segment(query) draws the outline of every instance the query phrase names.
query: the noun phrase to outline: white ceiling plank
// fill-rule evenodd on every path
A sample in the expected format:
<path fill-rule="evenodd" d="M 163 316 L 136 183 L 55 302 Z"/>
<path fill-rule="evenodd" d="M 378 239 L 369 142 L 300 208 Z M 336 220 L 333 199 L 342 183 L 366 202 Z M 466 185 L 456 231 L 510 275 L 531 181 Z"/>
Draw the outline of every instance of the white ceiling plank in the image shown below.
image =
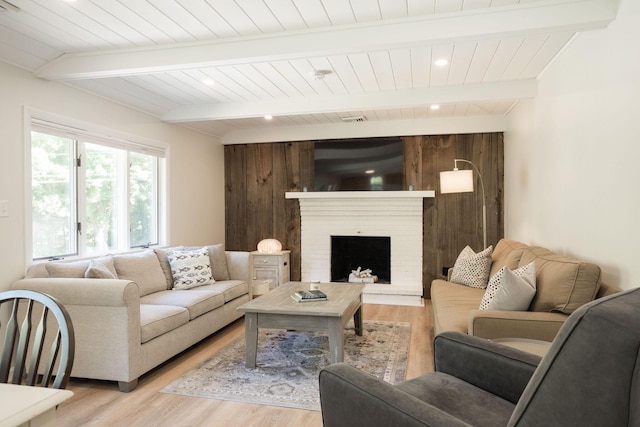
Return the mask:
<path fill-rule="evenodd" d="M 48 46 L 52 49 L 59 51 L 59 54 L 82 50 L 86 50 L 92 47 L 82 39 L 76 38 L 52 25 L 26 13 L 14 14 L 4 13 L 0 15 L 0 25 L 4 29 L 14 31 Z"/>
<path fill-rule="evenodd" d="M 498 48 L 500 41 L 498 40 L 483 40 L 478 42 L 469 69 L 465 82 L 465 84 L 478 84 L 483 82 L 488 68 Z M 531 76 L 530 78 L 535 78 L 535 76 Z"/>
<path fill-rule="evenodd" d="M 197 39 L 189 32 L 178 25 L 168 16 L 151 4 L 145 1 L 127 1 L 122 3 L 133 12 L 143 18 L 152 25 L 159 29 L 173 40 L 177 42 L 193 41 Z"/>
<path fill-rule="evenodd" d="M 28 67 L 35 67 L 42 62 L 42 58 L 33 55 L 18 48 L 13 45 L 5 44 L 4 41 L 0 41 L 0 57 L 6 62 L 10 64 L 18 64 L 25 65 Z"/>
<path fill-rule="evenodd" d="M 379 51 L 377 52 L 371 52 L 369 55 L 371 65 L 374 71 L 379 90 L 396 90 L 396 85 L 389 51 Z"/>
<path fill-rule="evenodd" d="M 365 92 L 377 91 L 380 90 L 376 76 L 376 75 L 372 66 L 370 56 L 365 53 L 359 53 L 357 54 L 348 55 L 349 62 L 351 63 L 361 85 Z"/>
<path fill-rule="evenodd" d="M 361 110 L 375 108 L 385 109 L 400 108 L 417 104 L 424 105 L 433 103 L 444 104 L 452 104 L 458 102 L 471 102 L 483 100 L 499 100 L 529 98 L 534 97 L 538 86 L 535 80 L 522 81 L 458 87 L 419 89 L 396 91 L 374 92 L 356 95 L 316 97 L 312 98 L 246 102 L 205 105 L 191 105 L 179 107 L 169 112 L 163 116 L 163 120 L 174 122 L 208 120 L 216 120 L 228 118 L 260 117 L 266 114 L 281 115 L 299 115 L 337 111 Z"/>
<path fill-rule="evenodd" d="M 300 13 L 291 0 L 264 0 L 267 6 L 278 19 L 281 26 L 287 31 L 299 30 L 306 29 L 307 27 Z"/>
<path fill-rule="evenodd" d="M 295 97 L 303 94 L 275 67 L 273 63 L 257 63 L 252 65 L 258 73 L 259 73 L 279 90 L 280 94 L 290 97 Z"/>
<path fill-rule="evenodd" d="M 492 0 L 463 0 L 462 10 L 482 9 L 490 8 L 493 4 Z"/>
<path fill-rule="evenodd" d="M 379 5 L 382 19 L 387 20 L 394 19 L 405 18 L 409 16 L 408 5 L 406 1 L 389 0 L 379 0 Z"/>
<path fill-rule="evenodd" d="M 459 43 L 455 45 L 449 71 L 447 82 L 448 85 L 461 85 L 465 83 L 476 48 L 477 43 L 473 42 L 467 43 Z"/>
<path fill-rule="evenodd" d="M 301 15 L 308 28 L 315 28 L 326 27 L 332 25 L 329 16 L 327 15 L 328 11 L 325 8 L 320 0 L 293 0 L 294 3 Z M 336 0 L 339 1 L 344 3 L 344 0 Z M 332 2 L 326 0 L 329 4 Z"/>
<path fill-rule="evenodd" d="M 362 93 L 364 90 L 360 81 L 354 70 L 353 66 L 347 57 L 343 55 L 331 56 L 328 59 L 336 73 L 336 75 L 340 80 L 349 93 Z"/>
<path fill-rule="evenodd" d="M 237 81 L 229 77 L 226 72 L 223 71 L 223 67 L 213 67 L 202 70 L 214 80 L 216 89 L 220 88 L 221 91 L 223 88 L 228 97 L 232 99 L 236 102 L 240 101 L 253 100 L 257 99 L 255 95 L 240 85 L 239 85 Z M 233 74 L 233 67 L 226 67 L 224 70 Z"/>
<path fill-rule="evenodd" d="M 544 8 L 530 9 L 506 9 L 494 14 L 463 12 L 446 19 L 433 19 L 429 17 L 407 20 L 394 20 L 389 23 L 371 24 L 331 31 L 321 30 L 227 40 L 216 40 L 208 42 L 168 45 L 155 48 L 143 48 L 65 55 L 38 70 L 37 76 L 50 79 L 70 79 L 104 77 L 210 66 L 332 55 L 367 50 L 377 50 L 436 43 L 441 44 L 445 41 L 494 38 L 501 34 L 526 34 L 537 33 L 551 25 L 557 30 L 602 27 L 615 18 L 615 7 L 604 0 L 585 1 L 576 3 L 545 4 Z"/>
<path fill-rule="evenodd" d="M 329 71 L 329 73 L 321 80 L 324 84 L 315 84 L 313 79 L 309 80 L 316 90 L 318 94 L 322 95 L 327 94 L 343 94 L 348 93 L 348 89 L 345 86 L 340 78 L 333 69 L 331 64 L 327 58 L 311 58 L 307 61 L 313 70 Z M 308 74 L 304 74 L 308 78 Z"/>
<path fill-rule="evenodd" d="M 432 48 L 432 58 L 433 62 L 431 67 L 430 84 L 432 87 L 439 86 L 445 86 L 447 83 L 453 57 L 454 49 L 455 45 L 439 45 Z M 435 65 L 435 62 L 441 59 L 445 59 L 449 61 L 447 65 L 443 66 L 439 66 Z"/>
<path fill-rule="evenodd" d="M 435 14 L 435 8 L 436 0 L 407 0 L 407 7 L 409 16 L 413 16 L 430 15 Z"/>
<path fill-rule="evenodd" d="M 195 87 L 199 85 L 206 86 L 201 90 L 206 94 L 216 100 L 222 102 L 230 102 L 242 100 L 238 95 L 227 88 L 222 84 L 214 79 L 214 76 L 209 69 L 199 69 L 197 70 L 189 70 L 170 72 L 171 73 L 180 73 L 188 77 L 189 84 Z M 203 83 L 206 80 L 213 80 L 214 83 L 211 87 Z"/>
<path fill-rule="evenodd" d="M 462 10 L 463 0 L 437 0 L 435 10 L 436 14 L 440 14 L 458 12 Z"/>
<path fill-rule="evenodd" d="M 545 42 L 545 43 L 526 67 L 519 75 L 519 78 L 525 79 L 532 78 L 536 78 L 550 62 L 572 38 L 576 34 L 572 32 L 567 32 L 563 33 L 551 34 Z"/>
<path fill-rule="evenodd" d="M 501 40 L 499 45 L 485 74 L 483 81 L 486 82 L 493 82 L 502 80 L 502 76 L 524 41 L 524 38 L 510 38 Z"/>
<path fill-rule="evenodd" d="M 269 33 L 284 31 L 282 24 L 278 21 L 269 8 L 264 2 L 253 0 L 236 0 L 236 2 L 244 12 L 259 29 L 263 33 Z"/>
<path fill-rule="evenodd" d="M 23 52 L 31 57 L 38 58 L 40 61 L 45 60 L 51 60 L 63 53 L 62 52 L 24 34 L 7 27 L 0 27 L 0 43 L 13 47 L 15 50 Z"/>
<path fill-rule="evenodd" d="M 227 22 L 231 25 L 237 34 L 244 36 L 259 34 L 260 30 L 240 6 L 233 0 L 206 0 L 209 5 Z"/>
<path fill-rule="evenodd" d="M 350 0 L 352 7 L 357 22 L 359 23 L 379 21 L 382 19 L 381 13 L 377 1 L 365 0 Z"/>
<path fill-rule="evenodd" d="M 256 86 L 273 98 L 287 97 L 287 93 L 282 90 L 272 81 L 259 71 L 256 68 L 253 64 L 243 64 L 233 67 L 245 77 L 251 81 Z"/>
<path fill-rule="evenodd" d="M 410 49 L 406 48 L 407 49 L 394 49 L 389 52 L 390 60 L 396 89 L 407 89 L 413 87 L 412 58 L 412 54 Z"/>
<path fill-rule="evenodd" d="M 411 56 L 413 87 L 417 88 L 430 86 L 430 79 L 432 63 L 432 51 L 431 47 L 411 48 Z"/>
<path fill-rule="evenodd" d="M 208 28 L 211 33 L 220 38 L 238 36 L 238 32 L 205 1 L 181 0 L 176 1 L 192 15 L 198 19 L 202 24 Z"/>
<path fill-rule="evenodd" d="M 174 1 L 158 1 L 152 2 L 152 6 L 158 9 L 163 14 L 171 19 L 174 23 L 192 36 L 195 40 L 204 40 L 212 38 L 215 35 L 208 26 L 205 25 L 201 16 L 195 15 L 193 14 L 179 3 Z"/>
<path fill-rule="evenodd" d="M 321 4 L 322 9 L 317 11 L 317 13 L 326 16 L 327 20 L 323 26 L 330 24 L 335 26 L 355 24 L 356 20 L 350 1 L 340 0 L 323 0 L 321 1 L 313 0 L 309 3 L 315 4 Z M 297 5 L 305 4 L 309 0 L 294 0 Z"/>
<path fill-rule="evenodd" d="M 242 73 L 242 69 L 247 65 L 242 64 L 235 66 L 231 66 L 217 67 L 218 71 L 226 76 L 229 82 L 235 83 L 234 91 L 240 89 L 245 93 L 249 95 L 247 99 L 256 99 L 271 98 L 271 95 L 261 87 Z"/>
<path fill-rule="evenodd" d="M 300 94 L 304 96 L 313 96 L 323 93 L 318 91 L 318 87 L 326 93 L 329 90 L 320 85 L 314 85 L 309 76 L 309 73 L 313 68 L 307 60 L 301 59 L 300 60 L 288 61 L 281 61 L 271 62 L 270 65 L 276 69 L 296 90 Z"/>
<path fill-rule="evenodd" d="M 548 37 L 546 34 L 540 34 L 536 35 L 532 35 L 526 38 L 516 53 L 501 77 L 501 80 L 510 80 L 517 79 L 539 51 L 546 41 Z"/>

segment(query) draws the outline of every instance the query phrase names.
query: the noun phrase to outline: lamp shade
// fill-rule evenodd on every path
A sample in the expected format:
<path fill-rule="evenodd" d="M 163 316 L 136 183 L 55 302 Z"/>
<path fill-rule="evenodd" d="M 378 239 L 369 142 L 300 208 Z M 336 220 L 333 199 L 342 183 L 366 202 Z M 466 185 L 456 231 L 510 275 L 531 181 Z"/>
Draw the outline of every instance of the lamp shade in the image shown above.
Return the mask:
<path fill-rule="evenodd" d="M 264 239 L 259 242 L 257 246 L 258 252 L 263 253 L 276 253 L 280 252 L 282 248 L 282 244 L 276 239 L 270 238 L 268 239 Z"/>
<path fill-rule="evenodd" d="M 473 170 L 454 170 L 452 171 L 446 171 L 440 172 L 440 193 L 444 194 L 449 193 L 474 192 L 473 179 Z"/>

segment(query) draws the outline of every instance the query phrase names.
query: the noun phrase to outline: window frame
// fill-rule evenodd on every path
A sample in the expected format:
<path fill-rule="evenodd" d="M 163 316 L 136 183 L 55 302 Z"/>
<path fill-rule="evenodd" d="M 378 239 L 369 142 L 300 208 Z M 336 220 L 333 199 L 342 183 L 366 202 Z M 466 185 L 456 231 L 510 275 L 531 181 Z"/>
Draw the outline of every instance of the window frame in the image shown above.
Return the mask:
<path fill-rule="evenodd" d="M 131 246 L 130 216 L 130 152 L 136 152 L 157 157 L 157 174 L 155 179 L 156 193 L 155 207 L 157 214 L 155 219 L 157 230 L 157 242 L 151 242 L 161 246 L 168 242 L 167 219 L 167 211 L 168 189 L 167 184 L 168 144 L 146 139 L 136 136 L 126 135 L 113 130 L 48 113 L 25 108 L 24 121 L 25 196 L 25 254 L 27 265 L 58 256 L 54 255 L 33 259 L 32 170 L 32 131 L 75 139 L 75 155 L 86 161 L 85 144 L 90 143 L 126 151 L 126 167 L 124 173 L 124 186 L 126 190 L 122 196 L 125 207 L 123 214 L 127 219 L 118 232 L 120 238 L 127 237 L 117 247 L 106 252 L 95 252 L 87 253 L 85 234 L 76 232 L 74 238 L 76 242 L 76 254 L 60 254 L 60 258 L 70 259 L 96 256 L 106 253 L 120 253 L 138 249 L 144 246 Z M 76 222 L 85 225 L 86 221 L 85 203 L 80 200 L 84 191 L 84 168 L 76 168 L 74 188 L 76 201 Z"/>

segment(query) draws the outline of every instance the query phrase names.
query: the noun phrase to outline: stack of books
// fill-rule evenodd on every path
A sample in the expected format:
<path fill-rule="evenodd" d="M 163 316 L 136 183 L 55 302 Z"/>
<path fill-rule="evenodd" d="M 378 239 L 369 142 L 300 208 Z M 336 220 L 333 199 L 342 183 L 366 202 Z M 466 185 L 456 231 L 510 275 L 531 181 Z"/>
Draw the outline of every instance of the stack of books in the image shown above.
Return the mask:
<path fill-rule="evenodd" d="M 295 301 L 300 302 L 323 301 L 327 300 L 327 295 L 321 291 L 317 290 L 311 290 L 307 291 L 303 290 L 300 290 L 291 295 L 291 296 Z"/>

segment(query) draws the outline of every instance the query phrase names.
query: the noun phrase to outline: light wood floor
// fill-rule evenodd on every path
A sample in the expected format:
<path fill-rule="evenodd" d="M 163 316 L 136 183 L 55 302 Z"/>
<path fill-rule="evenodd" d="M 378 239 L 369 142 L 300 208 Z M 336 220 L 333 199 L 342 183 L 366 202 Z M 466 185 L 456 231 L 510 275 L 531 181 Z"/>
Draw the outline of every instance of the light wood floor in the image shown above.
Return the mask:
<path fill-rule="evenodd" d="M 160 393 L 160 389 L 209 358 L 233 340 L 244 334 L 244 321 L 240 319 L 202 342 L 141 377 L 137 388 L 129 393 L 119 393 L 116 383 L 91 380 L 71 380 L 68 389 L 74 392 L 74 396 L 58 408 L 58 426 L 151 426 L 156 427 L 169 426 L 173 427 L 184 426 L 301 426 L 318 427 L 322 426 L 321 412 L 274 407 Z M 433 370 L 432 353 L 433 330 L 430 300 L 425 300 L 425 307 L 412 307 L 366 304 L 363 308 L 363 319 L 411 322 L 411 337 L 407 373 L 407 380 Z"/>

